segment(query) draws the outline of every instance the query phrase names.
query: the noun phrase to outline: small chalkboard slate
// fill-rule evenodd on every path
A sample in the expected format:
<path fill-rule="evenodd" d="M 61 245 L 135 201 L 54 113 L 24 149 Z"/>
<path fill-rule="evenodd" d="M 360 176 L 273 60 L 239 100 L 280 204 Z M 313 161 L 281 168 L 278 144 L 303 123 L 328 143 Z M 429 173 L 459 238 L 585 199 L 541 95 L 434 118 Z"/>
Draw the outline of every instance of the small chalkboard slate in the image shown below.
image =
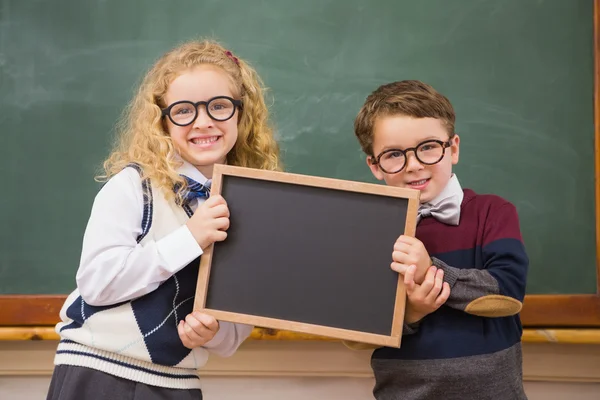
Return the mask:
<path fill-rule="evenodd" d="M 230 226 L 227 239 L 206 249 L 201 261 L 194 308 L 212 315 L 221 320 L 386 346 L 400 347 L 405 301 L 404 283 L 390 267 L 393 245 L 401 234 L 414 236 L 419 195 L 418 191 L 372 184 L 229 166 L 216 165 L 213 172 L 212 195 L 221 194 L 227 202 L 230 212 Z"/>

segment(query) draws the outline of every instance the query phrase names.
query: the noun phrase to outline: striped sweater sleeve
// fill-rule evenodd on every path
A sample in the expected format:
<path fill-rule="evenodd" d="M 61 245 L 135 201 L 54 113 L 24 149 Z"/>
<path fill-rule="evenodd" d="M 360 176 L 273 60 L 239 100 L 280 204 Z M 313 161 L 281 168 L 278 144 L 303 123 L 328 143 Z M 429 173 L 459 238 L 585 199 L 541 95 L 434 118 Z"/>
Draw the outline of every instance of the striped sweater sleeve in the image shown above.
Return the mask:
<path fill-rule="evenodd" d="M 500 205 L 489 208 L 483 233 L 482 244 L 482 269 L 474 268 L 458 268 L 451 266 L 436 258 L 432 258 L 434 265 L 444 271 L 445 280 L 451 286 L 451 294 L 445 305 L 476 315 L 487 317 L 501 317 L 514 315 L 520 312 L 525 293 L 527 271 L 529 262 L 521 237 L 520 228 L 516 208 L 511 203 L 505 202 Z"/>

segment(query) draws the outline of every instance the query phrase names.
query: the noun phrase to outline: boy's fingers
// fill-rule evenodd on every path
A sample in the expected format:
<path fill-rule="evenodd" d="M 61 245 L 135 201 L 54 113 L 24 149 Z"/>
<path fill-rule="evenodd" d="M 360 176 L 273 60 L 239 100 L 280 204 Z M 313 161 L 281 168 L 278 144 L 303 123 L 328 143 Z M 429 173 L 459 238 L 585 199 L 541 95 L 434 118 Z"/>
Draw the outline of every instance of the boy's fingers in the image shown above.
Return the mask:
<path fill-rule="evenodd" d="M 409 254 L 403 251 L 394 250 L 392 254 L 392 260 L 395 262 L 406 264 L 410 265 L 412 263 L 409 261 L 410 257 Z"/>
<path fill-rule="evenodd" d="M 391 266 L 391 269 L 397 272 L 402 275 L 405 275 L 407 271 L 408 267 L 407 265 L 400 263 L 396 262 L 392 262 L 390 266 Z"/>
<path fill-rule="evenodd" d="M 449 297 L 451 291 L 449 285 L 446 281 L 445 283 L 444 281 L 442 291 L 435 301 L 434 305 L 438 308 L 446 302 Z"/>
<path fill-rule="evenodd" d="M 427 295 L 426 299 L 430 304 L 434 304 L 437 298 L 441 292 L 443 288 L 443 282 L 444 284 L 443 278 L 444 274 L 443 270 L 439 269 L 436 272 L 434 279 L 434 284 L 432 288 L 428 294 Z"/>
<path fill-rule="evenodd" d="M 421 286 L 425 294 L 427 294 L 431 291 L 434 286 L 435 282 L 435 275 L 437 271 L 437 267 L 431 266 L 428 270 L 422 283 L 421 282 Z"/>
<path fill-rule="evenodd" d="M 415 265 L 411 265 L 406 269 L 405 278 L 405 282 L 408 280 L 414 282 L 414 277 L 416 269 L 416 267 Z"/>
<path fill-rule="evenodd" d="M 415 289 L 416 284 L 414 281 L 414 275 L 416 268 L 414 265 L 411 265 L 407 270 L 404 276 L 404 281 L 408 295 L 411 295 Z"/>
<path fill-rule="evenodd" d="M 433 303 L 434 305 L 436 299 L 442 291 L 442 290 L 444 286 L 444 271 L 440 269 L 439 268 L 435 274 L 435 281 L 432 288 L 430 294 L 429 292 L 428 300 L 430 300 L 432 305 Z"/>
<path fill-rule="evenodd" d="M 402 235 L 397 239 L 396 243 L 403 243 L 409 245 L 414 245 L 412 244 L 416 243 L 416 240 L 418 240 L 413 237 L 404 235 Z"/>
<path fill-rule="evenodd" d="M 396 242 L 393 248 L 394 252 L 398 251 L 399 252 L 408 253 L 411 247 L 409 244 L 402 242 Z"/>

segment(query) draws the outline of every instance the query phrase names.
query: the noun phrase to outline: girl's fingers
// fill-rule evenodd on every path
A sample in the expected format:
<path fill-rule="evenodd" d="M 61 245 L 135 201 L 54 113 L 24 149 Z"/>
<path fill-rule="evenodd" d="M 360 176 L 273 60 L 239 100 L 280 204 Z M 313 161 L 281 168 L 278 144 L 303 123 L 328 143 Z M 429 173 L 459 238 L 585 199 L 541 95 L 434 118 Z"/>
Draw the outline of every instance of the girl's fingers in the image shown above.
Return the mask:
<path fill-rule="evenodd" d="M 189 349 L 193 349 L 194 348 L 192 340 L 189 337 L 186 332 L 184 328 L 184 321 L 180 321 L 180 322 L 177 327 L 178 332 L 180 339 L 185 347 Z"/>

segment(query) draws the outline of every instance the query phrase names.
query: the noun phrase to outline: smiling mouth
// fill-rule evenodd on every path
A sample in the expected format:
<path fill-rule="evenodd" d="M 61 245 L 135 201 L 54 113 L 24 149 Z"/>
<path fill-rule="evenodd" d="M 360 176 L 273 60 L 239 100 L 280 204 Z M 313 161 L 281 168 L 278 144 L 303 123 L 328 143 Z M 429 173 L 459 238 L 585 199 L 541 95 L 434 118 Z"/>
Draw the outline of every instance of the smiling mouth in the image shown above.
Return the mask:
<path fill-rule="evenodd" d="M 213 136 L 209 137 L 204 137 L 191 139 L 190 142 L 196 145 L 209 145 L 219 140 L 220 136 Z"/>
<path fill-rule="evenodd" d="M 427 179 L 418 180 L 409 182 L 407 184 L 408 187 L 419 188 L 426 186 L 430 179 L 431 178 L 427 178 Z"/>
<path fill-rule="evenodd" d="M 206 136 L 202 137 L 190 139 L 190 143 L 200 148 L 206 148 L 210 147 L 218 141 L 221 137 L 221 136 Z"/>

